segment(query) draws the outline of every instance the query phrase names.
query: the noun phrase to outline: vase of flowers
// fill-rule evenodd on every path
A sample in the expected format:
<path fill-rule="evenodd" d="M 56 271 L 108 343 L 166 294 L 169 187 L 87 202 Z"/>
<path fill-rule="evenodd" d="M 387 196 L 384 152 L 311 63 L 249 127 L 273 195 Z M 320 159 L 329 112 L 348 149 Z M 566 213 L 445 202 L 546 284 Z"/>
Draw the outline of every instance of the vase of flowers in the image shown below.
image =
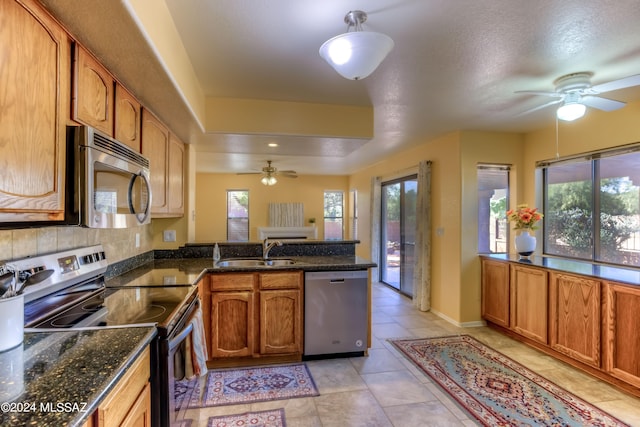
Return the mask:
<path fill-rule="evenodd" d="M 513 229 L 519 232 L 515 239 L 516 252 L 523 258 L 528 258 L 535 251 L 536 245 L 536 237 L 530 233 L 539 228 L 535 225 L 542 219 L 543 214 L 537 211 L 537 208 L 531 208 L 526 204 L 520 204 L 514 209 L 508 210 L 506 213 L 507 220 L 514 224 Z"/>

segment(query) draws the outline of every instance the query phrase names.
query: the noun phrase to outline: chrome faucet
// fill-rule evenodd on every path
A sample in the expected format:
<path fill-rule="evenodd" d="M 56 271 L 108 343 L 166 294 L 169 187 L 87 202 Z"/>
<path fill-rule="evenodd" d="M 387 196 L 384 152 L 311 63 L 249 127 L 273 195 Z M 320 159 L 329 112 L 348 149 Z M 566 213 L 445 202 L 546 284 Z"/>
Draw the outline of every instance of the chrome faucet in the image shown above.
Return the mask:
<path fill-rule="evenodd" d="M 270 250 L 275 246 L 282 246 L 282 242 L 281 241 L 277 241 L 269 242 L 269 238 L 265 238 L 263 242 L 262 249 L 262 256 L 263 260 L 268 260 Z"/>

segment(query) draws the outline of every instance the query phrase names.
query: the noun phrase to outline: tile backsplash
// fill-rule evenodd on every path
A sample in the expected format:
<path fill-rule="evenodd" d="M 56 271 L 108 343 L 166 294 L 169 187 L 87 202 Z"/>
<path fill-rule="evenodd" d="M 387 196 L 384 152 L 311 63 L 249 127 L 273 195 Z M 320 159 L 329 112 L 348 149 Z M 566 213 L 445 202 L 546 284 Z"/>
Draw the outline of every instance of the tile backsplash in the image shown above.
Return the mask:
<path fill-rule="evenodd" d="M 32 228 L 22 229 L 0 230 L 0 260 L 9 260 L 16 259 L 90 245 L 103 244 L 109 263 L 117 262 L 139 254 L 152 250 L 153 237 L 151 224 L 142 226 L 125 229 L 92 229 L 75 226 Z M 136 234 L 139 234 L 140 247 L 136 247 Z"/>

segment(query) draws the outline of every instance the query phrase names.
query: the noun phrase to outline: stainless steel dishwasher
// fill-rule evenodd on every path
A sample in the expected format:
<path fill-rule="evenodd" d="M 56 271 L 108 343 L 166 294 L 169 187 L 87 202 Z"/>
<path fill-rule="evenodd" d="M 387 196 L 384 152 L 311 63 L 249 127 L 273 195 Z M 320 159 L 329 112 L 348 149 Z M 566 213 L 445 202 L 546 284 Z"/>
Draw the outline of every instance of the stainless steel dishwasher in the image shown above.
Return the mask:
<path fill-rule="evenodd" d="M 310 272 L 305 273 L 305 316 L 304 355 L 305 359 L 329 357 L 362 356 L 367 349 L 367 341 L 368 319 L 367 313 L 368 305 L 368 271 L 344 271 Z"/>

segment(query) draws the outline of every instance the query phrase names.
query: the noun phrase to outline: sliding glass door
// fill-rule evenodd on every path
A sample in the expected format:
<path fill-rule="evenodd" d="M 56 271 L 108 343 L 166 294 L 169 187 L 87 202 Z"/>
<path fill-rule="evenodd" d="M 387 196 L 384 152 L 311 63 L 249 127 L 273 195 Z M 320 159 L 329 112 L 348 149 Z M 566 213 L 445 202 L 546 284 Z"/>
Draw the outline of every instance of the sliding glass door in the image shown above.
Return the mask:
<path fill-rule="evenodd" d="M 382 215 L 381 224 L 381 247 L 382 251 L 381 255 L 382 265 L 380 269 L 381 281 L 397 289 L 402 293 L 411 296 L 413 295 L 413 274 L 415 243 L 416 225 L 417 176 L 416 175 L 383 183 L 381 189 L 381 211 Z"/>

